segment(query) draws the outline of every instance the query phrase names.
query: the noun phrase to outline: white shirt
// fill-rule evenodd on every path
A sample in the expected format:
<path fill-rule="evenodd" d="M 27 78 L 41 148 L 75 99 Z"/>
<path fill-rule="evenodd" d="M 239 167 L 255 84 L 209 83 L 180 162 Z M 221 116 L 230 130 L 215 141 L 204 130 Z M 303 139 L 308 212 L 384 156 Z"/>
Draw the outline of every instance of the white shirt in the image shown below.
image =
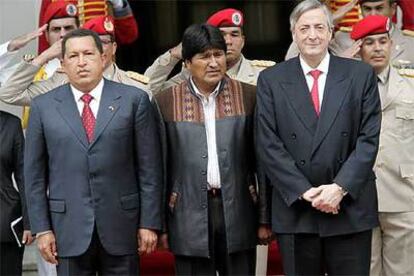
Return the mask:
<path fill-rule="evenodd" d="M 89 105 L 95 118 L 97 118 L 100 100 L 101 99 L 104 82 L 103 77 L 96 87 L 89 92 L 89 94 L 93 97 Z M 71 87 L 74 97 L 80 116 L 82 116 L 82 112 L 84 107 L 84 103 L 81 98 L 84 94 L 84 92 L 80 91 L 73 86 L 71 85 L 69 86 Z"/>
<path fill-rule="evenodd" d="M 330 55 L 331 54 L 327 53 L 318 66 L 315 68 L 310 67 L 302 57 L 301 55 L 300 58 L 300 64 L 304 74 L 309 90 L 309 92 L 311 92 L 314 81 L 314 79 L 309 72 L 316 69 L 322 72 L 319 77 L 318 80 L 318 87 L 319 105 L 321 110 L 322 106 L 322 105 L 326 80 L 329 68 Z"/>
<path fill-rule="evenodd" d="M 57 69 L 61 67 L 61 64 L 59 59 L 57 58 L 55 58 L 47 62 L 44 66 L 44 68 L 47 78 L 49 78 L 54 74 Z"/>
<path fill-rule="evenodd" d="M 15 51 L 11 52 L 7 50 L 7 48 L 9 44 L 9 42 L 7 42 L 0 45 L 0 85 L 6 81 L 12 74 L 16 69 L 18 64 L 16 63 L 12 63 L 13 59 L 15 58 L 18 52 L 19 51 Z"/>
<path fill-rule="evenodd" d="M 221 82 L 219 82 L 215 89 L 210 94 L 207 99 L 198 89 L 190 77 L 190 83 L 196 94 L 200 98 L 203 108 L 204 119 L 206 132 L 208 153 L 207 180 L 209 189 L 213 188 L 217 189 L 221 188 L 219 165 L 217 150 L 216 135 L 216 120 L 215 116 L 216 110 L 216 98 L 218 94 Z"/>

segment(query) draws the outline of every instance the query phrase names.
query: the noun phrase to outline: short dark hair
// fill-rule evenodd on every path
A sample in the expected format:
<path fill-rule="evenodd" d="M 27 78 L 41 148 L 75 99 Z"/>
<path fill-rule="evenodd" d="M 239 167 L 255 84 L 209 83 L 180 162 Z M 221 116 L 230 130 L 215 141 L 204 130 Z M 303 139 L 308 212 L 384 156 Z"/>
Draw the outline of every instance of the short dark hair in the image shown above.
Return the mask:
<path fill-rule="evenodd" d="M 186 29 L 183 36 L 182 41 L 182 56 L 184 60 L 191 60 L 196 54 L 205 52 L 206 50 L 213 49 L 219 49 L 225 52 L 227 51 L 226 43 L 219 29 L 210 25 L 206 24 L 193 24 Z"/>
<path fill-rule="evenodd" d="M 384 0 L 360 0 L 359 3 L 360 5 L 366 2 L 379 2 Z M 397 1 L 395 0 L 388 0 L 390 6 Z"/>
<path fill-rule="evenodd" d="M 66 43 L 69 39 L 79 37 L 84 37 L 91 36 L 93 39 L 98 50 L 102 55 L 103 51 L 103 48 L 102 43 L 97 33 L 93 31 L 84 29 L 77 29 L 68 33 L 63 37 L 62 44 L 62 58 L 63 58 L 66 52 Z"/>

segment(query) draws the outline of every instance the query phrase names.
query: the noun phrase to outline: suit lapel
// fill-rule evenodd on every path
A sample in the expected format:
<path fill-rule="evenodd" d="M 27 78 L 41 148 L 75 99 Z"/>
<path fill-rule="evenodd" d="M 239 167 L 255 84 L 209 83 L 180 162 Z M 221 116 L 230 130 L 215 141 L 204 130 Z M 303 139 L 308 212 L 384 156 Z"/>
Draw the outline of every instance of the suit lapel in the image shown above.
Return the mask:
<path fill-rule="evenodd" d="M 315 111 L 313 105 L 309 91 L 303 71 L 300 65 L 299 58 L 297 57 L 292 60 L 291 67 L 288 72 L 287 81 L 281 83 L 290 102 L 297 115 L 305 126 L 313 136 L 316 129 L 318 119 Z"/>
<path fill-rule="evenodd" d="M 331 55 L 329 70 L 326 81 L 321 110 L 316 132 L 313 142 L 313 153 L 323 140 L 326 135 L 334 122 L 340 108 L 345 97 L 349 90 L 349 79 L 343 74 L 343 70 L 339 69 L 335 57 Z"/>
<path fill-rule="evenodd" d="M 106 127 L 118 110 L 120 105 L 119 100 L 121 96 L 115 89 L 111 89 L 111 84 L 106 80 L 105 80 L 101 98 L 97 116 L 95 128 L 94 133 L 94 138 L 89 146 L 91 147 L 95 144 Z"/>
<path fill-rule="evenodd" d="M 392 68 L 390 68 L 389 78 L 388 82 L 388 86 L 392 85 L 394 87 L 389 87 L 384 95 L 384 93 L 380 93 L 381 99 L 382 110 L 386 109 L 396 98 L 402 91 L 402 85 L 403 79 L 397 72 L 397 71 Z"/>
<path fill-rule="evenodd" d="M 69 126 L 83 146 L 86 148 L 88 147 L 88 143 L 85 130 L 84 130 L 78 108 L 71 90 L 69 84 L 62 86 L 62 90 L 56 93 L 55 99 L 58 103 L 57 106 L 57 110 L 64 120 Z"/>

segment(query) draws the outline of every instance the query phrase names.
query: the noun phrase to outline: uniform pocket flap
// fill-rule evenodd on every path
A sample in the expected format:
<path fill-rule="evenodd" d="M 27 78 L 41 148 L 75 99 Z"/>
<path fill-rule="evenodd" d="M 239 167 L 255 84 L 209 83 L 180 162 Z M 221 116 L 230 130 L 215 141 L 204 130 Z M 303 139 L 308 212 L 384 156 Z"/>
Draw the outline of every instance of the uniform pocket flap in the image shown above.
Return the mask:
<path fill-rule="evenodd" d="M 135 194 L 126 195 L 121 197 L 121 203 L 122 209 L 126 210 L 130 209 L 134 209 L 138 208 L 139 200 L 139 194 L 137 193 L 133 193 Z"/>
<path fill-rule="evenodd" d="M 49 200 L 49 208 L 51 212 L 53 212 L 64 213 L 66 208 L 65 207 L 65 201 L 63 200 Z"/>
<path fill-rule="evenodd" d="M 400 169 L 401 177 L 404 178 L 409 178 L 414 176 L 414 165 L 410 164 L 402 164 L 400 165 Z"/>
<path fill-rule="evenodd" d="M 396 118 L 407 120 L 413 120 L 414 118 L 414 110 L 410 109 L 411 108 L 397 107 L 396 110 Z"/>

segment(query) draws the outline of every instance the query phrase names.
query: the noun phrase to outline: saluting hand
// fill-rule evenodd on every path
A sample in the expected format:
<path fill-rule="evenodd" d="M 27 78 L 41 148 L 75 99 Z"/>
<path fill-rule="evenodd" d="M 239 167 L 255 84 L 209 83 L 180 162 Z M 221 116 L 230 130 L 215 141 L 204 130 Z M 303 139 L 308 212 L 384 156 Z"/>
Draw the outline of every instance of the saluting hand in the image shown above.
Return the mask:
<path fill-rule="evenodd" d="M 44 25 L 37 29 L 31 32 L 18 37 L 11 40 L 7 48 L 9 52 L 15 51 L 20 49 L 27 45 L 29 42 L 39 37 L 45 32 L 47 28 L 47 24 L 44 24 Z"/>

